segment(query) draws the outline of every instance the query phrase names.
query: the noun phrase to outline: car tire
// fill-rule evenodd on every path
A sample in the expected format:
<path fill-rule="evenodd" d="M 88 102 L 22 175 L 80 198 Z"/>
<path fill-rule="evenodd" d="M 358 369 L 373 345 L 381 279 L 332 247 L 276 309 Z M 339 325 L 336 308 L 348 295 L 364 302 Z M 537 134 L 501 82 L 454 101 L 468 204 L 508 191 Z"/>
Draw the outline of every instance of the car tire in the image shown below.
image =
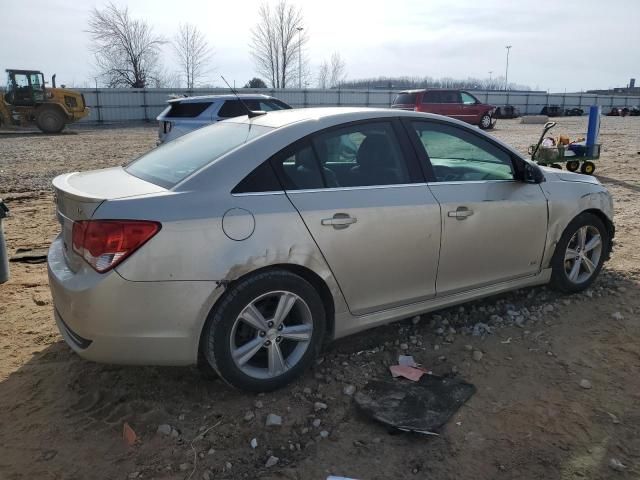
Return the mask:
<path fill-rule="evenodd" d="M 556 247 L 551 264 L 552 270 L 551 285 L 562 292 L 571 293 L 579 292 L 589 287 L 597 277 L 600 271 L 609 250 L 610 241 L 609 232 L 600 218 L 590 213 L 582 213 L 571 221 L 563 233 Z M 599 241 L 594 239 L 599 235 Z M 588 263 L 584 260 L 586 256 Z"/>
<path fill-rule="evenodd" d="M 491 128 L 492 124 L 492 117 L 487 113 L 482 116 L 479 122 L 479 127 L 484 130 Z"/>
<path fill-rule="evenodd" d="M 211 312 L 204 328 L 201 344 L 202 353 L 210 366 L 227 384 L 242 390 L 254 392 L 266 392 L 281 388 L 303 373 L 315 360 L 323 342 L 326 323 L 326 313 L 321 297 L 314 287 L 303 278 L 285 270 L 272 270 L 249 276 L 230 286 L 218 304 Z M 284 316 L 278 312 L 285 312 Z"/>
<path fill-rule="evenodd" d="M 65 116 L 61 111 L 56 108 L 47 107 L 40 110 L 36 115 L 36 125 L 42 132 L 50 134 L 59 133 L 65 128 Z"/>

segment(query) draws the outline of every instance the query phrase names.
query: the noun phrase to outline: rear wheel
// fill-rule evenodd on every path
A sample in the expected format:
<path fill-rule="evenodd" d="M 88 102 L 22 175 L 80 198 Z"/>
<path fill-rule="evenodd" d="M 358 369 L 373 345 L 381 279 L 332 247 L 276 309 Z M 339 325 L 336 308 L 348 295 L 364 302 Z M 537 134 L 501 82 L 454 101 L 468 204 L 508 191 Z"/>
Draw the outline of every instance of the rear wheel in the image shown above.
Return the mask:
<path fill-rule="evenodd" d="M 582 174 L 592 175 L 595 170 L 595 165 L 594 163 L 589 161 L 585 161 L 582 165 L 580 169 Z"/>
<path fill-rule="evenodd" d="M 575 172 L 579 169 L 580 165 L 579 161 L 570 161 L 566 162 L 566 169 L 571 172 Z"/>
<path fill-rule="evenodd" d="M 488 114 L 484 114 L 481 118 L 479 124 L 480 128 L 485 130 L 490 128 L 491 127 L 492 119 L 490 115 Z"/>
<path fill-rule="evenodd" d="M 585 289 L 595 280 L 601 269 L 608 250 L 610 240 L 608 232 L 599 217 L 589 213 L 583 213 L 570 222 L 557 245 L 552 262 L 552 285 L 562 291 L 569 293 L 579 292 Z"/>
<path fill-rule="evenodd" d="M 64 128 L 66 119 L 64 114 L 59 110 L 55 108 L 44 108 L 37 113 L 36 120 L 36 124 L 41 131 L 45 133 L 60 133 Z"/>
<path fill-rule="evenodd" d="M 208 364 L 229 384 L 239 389 L 256 392 L 270 391 L 282 387 L 304 372 L 316 358 L 324 336 L 326 322 L 324 305 L 317 291 L 303 278 L 284 270 L 276 270 L 247 277 L 230 288 L 221 302 L 211 313 L 203 332 L 202 349 Z"/>

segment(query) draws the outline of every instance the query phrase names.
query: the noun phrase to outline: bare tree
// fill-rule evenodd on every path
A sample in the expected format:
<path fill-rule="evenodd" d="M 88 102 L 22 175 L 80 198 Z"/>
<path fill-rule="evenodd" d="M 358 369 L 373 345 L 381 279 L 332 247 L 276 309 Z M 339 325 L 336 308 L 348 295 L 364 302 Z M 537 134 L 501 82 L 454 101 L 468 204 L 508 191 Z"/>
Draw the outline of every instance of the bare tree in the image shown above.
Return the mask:
<path fill-rule="evenodd" d="M 205 76 L 209 69 L 208 64 L 211 58 L 212 53 L 208 43 L 204 35 L 195 25 L 187 23 L 188 24 L 181 24 L 174 38 L 172 45 L 177 57 L 181 70 L 181 75 L 186 81 L 186 87 L 190 89 L 196 87 Z"/>
<path fill-rule="evenodd" d="M 338 52 L 334 52 L 331 57 L 330 68 L 329 83 L 332 88 L 340 87 L 346 78 L 346 65 L 344 61 Z"/>
<path fill-rule="evenodd" d="M 323 89 L 329 88 L 329 63 L 325 60 L 320 66 L 317 77 L 317 87 Z"/>
<path fill-rule="evenodd" d="M 93 48 L 97 65 L 105 79 L 105 83 L 110 87 L 126 87 L 143 88 L 153 81 L 154 76 L 159 69 L 159 55 L 161 46 L 166 42 L 163 37 L 155 34 L 152 28 L 145 21 L 132 19 L 126 7 L 120 8 L 110 1 L 103 10 L 93 9 L 90 16 L 88 33 L 93 37 Z"/>
<path fill-rule="evenodd" d="M 294 84 L 299 78 L 298 70 L 304 62 L 306 71 L 306 61 L 302 58 L 304 49 L 308 39 L 304 29 L 303 15 L 301 9 L 289 4 L 287 0 L 280 0 L 272 9 L 267 2 L 263 2 L 259 10 L 259 21 L 252 30 L 251 54 L 254 60 L 257 71 L 269 80 L 273 88 L 283 88 Z"/>

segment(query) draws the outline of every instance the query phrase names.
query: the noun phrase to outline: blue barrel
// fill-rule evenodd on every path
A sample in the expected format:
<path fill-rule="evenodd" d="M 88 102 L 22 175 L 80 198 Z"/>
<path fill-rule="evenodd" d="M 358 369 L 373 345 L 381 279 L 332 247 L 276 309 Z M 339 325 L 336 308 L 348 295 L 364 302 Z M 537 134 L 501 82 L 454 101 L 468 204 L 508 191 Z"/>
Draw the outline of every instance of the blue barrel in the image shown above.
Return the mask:
<path fill-rule="evenodd" d="M 589 116 L 587 134 L 586 140 L 587 152 L 586 151 L 587 156 L 593 156 L 596 149 L 594 146 L 598 143 L 599 131 L 600 127 L 601 111 L 601 106 L 594 105 L 590 107 L 589 112 Z"/>

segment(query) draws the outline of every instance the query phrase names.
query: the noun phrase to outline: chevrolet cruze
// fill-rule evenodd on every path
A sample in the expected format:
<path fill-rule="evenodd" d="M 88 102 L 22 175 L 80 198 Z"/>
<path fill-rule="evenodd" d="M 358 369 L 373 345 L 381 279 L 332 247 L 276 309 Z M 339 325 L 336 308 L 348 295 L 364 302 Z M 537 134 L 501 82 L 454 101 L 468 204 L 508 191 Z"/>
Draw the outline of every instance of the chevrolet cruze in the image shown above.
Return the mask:
<path fill-rule="evenodd" d="M 201 363 L 237 388 L 263 392 L 283 386 L 309 367 L 324 342 L 399 319 L 513 289 L 548 283 L 565 292 L 578 292 L 592 284 L 610 253 L 614 231 L 611 194 L 593 177 L 538 167 L 496 139 L 462 122 L 435 115 L 391 109 L 325 108 L 281 111 L 235 118 L 205 127 L 151 151 L 123 167 L 62 175 L 53 180 L 61 232 L 49 250 L 48 269 L 57 325 L 69 346 L 87 360 L 124 364 L 186 365 Z"/>

